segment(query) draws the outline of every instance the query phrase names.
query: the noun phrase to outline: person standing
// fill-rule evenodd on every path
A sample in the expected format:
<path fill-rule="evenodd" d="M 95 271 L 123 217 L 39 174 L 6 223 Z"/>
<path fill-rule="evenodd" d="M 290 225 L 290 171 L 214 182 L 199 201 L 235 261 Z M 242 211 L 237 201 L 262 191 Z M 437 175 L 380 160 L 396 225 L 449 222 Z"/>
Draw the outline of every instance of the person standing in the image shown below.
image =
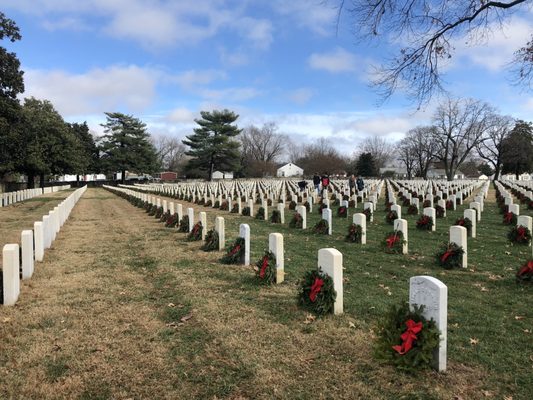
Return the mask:
<path fill-rule="evenodd" d="M 314 176 L 313 177 L 313 182 L 315 189 L 316 193 L 319 194 L 320 188 L 321 177 L 315 172 Z"/>
<path fill-rule="evenodd" d="M 355 175 L 352 174 L 349 179 L 348 182 L 349 187 L 350 191 L 350 194 L 353 194 L 355 190 L 356 182 L 356 180 Z"/>
<path fill-rule="evenodd" d="M 364 188 L 364 182 L 361 176 L 359 175 L 356 182 L 357 188 L 357 189 L 360 193 Z"/>
<path fill-rule="evenodd" d="M 323 191 L 328 189 L 330 182 L 330 180 L 328 172 L 327 172 L 322 176 L 321 180 L 322 188 Z"/>

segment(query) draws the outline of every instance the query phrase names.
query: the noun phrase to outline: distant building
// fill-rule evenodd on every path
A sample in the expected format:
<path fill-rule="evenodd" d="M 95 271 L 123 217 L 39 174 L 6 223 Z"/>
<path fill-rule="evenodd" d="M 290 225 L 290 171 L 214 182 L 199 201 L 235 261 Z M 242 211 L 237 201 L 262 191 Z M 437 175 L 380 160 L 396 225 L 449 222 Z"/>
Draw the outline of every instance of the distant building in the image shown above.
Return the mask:
<path fill-rule="evenodd" d="M 161 180 L 162 181 L 173 181 L 177 180 L 177 173 L 175 172 L 161 172 L 159 177 Z"/>
<path fill-rule="evenodd" d="M 392 176 L 396 178 L 407 178 L 408 174 L 407 173 L 407 169 L 403 167 L 395 167 L 392 166 L 388 167 L 384 167 L 379 169 L 380 176 Z"/>
<path fill-rule="evenodd" d="M 483 174 L 479 176 L 478 179 L 479 180 L 489 180 L 489 177 Z"/>
<path fill-rule="evenodd" d="M 212 175 L 212 179 L 233 179 L 233 172 L 228 172 L 214 171 Z"/>
<path fill-rule="evenodd" d="M 429 169 L 427 173 L 427 178 L 430 179 L 447 179 L 446 171 L 443 169 Z M 465 177 L 464 173 L 459 170 L 457 170 L 453 178 L 454 180 L 457 179 L 465 179 Z"/>
<path fill-rule="evenodd" d="M 294 164 L 290 163 L 289 163 L 277 169 L 277 177 L 285 177 L 298 176 L 302 176 L 304 172 L 304 170 Z"/>
<path fill-rule="evenodd" d="M 80 182 L 81 181 L 86 181 L 84 182 L 102 180 L 106 180 L 106 176 L 103 174 L 88 174 L 86 175 L 79 175 Z M 77 179 L 77 175 L 64 175 L 59 177 L 58 177 L 57 181 L 62 182 L 75 182 Z"/>

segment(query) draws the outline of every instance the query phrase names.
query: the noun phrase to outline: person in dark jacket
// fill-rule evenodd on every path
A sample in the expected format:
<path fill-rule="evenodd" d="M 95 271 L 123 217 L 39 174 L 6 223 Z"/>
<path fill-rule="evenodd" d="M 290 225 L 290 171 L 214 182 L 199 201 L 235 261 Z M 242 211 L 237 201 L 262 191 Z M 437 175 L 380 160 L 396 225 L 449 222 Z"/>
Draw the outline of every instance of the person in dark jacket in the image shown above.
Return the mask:
<path fill-rule="evenodd" d="M 361 176 L 358 176 L 356 183 L 357 189 L 358 191 L 362 191 L 364 188 L 364 182 Z"/>
<path fill-rule="evenodd" d="M 316 192 L 319 193 L 320 187 L 321 178 L 320 177 L 316 171 L 313 177 L 313 182 L 315 189 Z"/>

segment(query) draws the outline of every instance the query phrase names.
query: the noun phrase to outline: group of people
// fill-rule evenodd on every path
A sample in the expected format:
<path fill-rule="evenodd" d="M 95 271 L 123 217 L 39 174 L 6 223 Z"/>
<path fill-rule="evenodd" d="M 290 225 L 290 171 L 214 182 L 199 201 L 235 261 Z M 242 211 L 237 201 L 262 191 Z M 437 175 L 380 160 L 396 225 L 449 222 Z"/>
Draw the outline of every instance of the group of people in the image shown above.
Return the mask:
<path fill-rule="evenodd" d="M 316 172 L 313 177 L 313 182 L 315 189 L 319 194 L 320 190 L 325 190 L 329 187 L 330 181 L 329 175 L 327 172 L 321 176 Z M 361 176 L 358 176 L 356 180 L 355 175 L 352 174 L 348 181 L 350 191 L 355 191 L 356 187 L 358 191 L 362 191 L 364 188 L 364 182 Z"/>

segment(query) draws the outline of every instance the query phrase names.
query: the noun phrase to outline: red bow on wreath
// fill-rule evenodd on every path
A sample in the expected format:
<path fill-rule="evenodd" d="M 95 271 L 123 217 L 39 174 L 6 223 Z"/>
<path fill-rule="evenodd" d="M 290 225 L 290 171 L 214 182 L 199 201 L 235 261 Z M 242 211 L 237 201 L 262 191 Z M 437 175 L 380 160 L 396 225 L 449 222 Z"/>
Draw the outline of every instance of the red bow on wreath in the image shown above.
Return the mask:
<path fill-rule="evenodd" d="M 405 322 L 407 329 L 400 337 L 403 341 L 401 345 L 391 347 L 400 354 L 402 355 L 408 352 L 412 347 L 414 341 L 418 339 L 416 335 L 421 331 L 423 326 L 421 322 L 416 323 L 411 319 Z"/>
<path fill-rule="evenodd" d="M 324 283 L 324 282 L 321 278 L 316 277 L 309 294 L 309 298 L 311 302 L 315 302 L 317 297 L 317 295 L 320 291 Z"/>
<path fill-rule="evenodd" d="M 393 235 L 386 239 L 387 247 L 390 248 L 391 248 L 398 242 L 399 238 L 397 235 Z"/>
<path fill-rule="evenodd" d="M 268 256 L 264 256 L 263 258 L 262 265 L 260 270 L 260 274 L 259 275 L 261 279 L 264 279 L 265 273 L 268 266 Z"/>
<path fill-rule="evenodd" d="M 230 255 L 234 255 L 240 251 L 241 246 L 239 245 L 238 245 L 234 247 L 230 253 Z"/>
<path fill-rule="evenodd" d="M 525 240 L 526 230 L 523 226 L 521 226 L 517 228 L 518 237 L 518 241 L 522 241 Z"/>
<path fill-rule="evenodd" d="M 507 223 L 511 223 L 513 218 L 513 213 L 511 212 L 507 212 L 504 217 L 504 222 Z"/>
<path fill-rule="evenodd" d="M 460 219 L 457 224 L 457 225 L 462 226 L 464 226 L 465 223 L 464 219 Z"/>
<path fill-rule="evenodd" d="M 526 274 L 533 274 L 533 261 L 529 261 L 528 263 L 521 267 L 522 268 L 518 271 L 517 276 L 522 276 Z"/>
<path fill-rule="evenodd" d="M 454 252 L 451 250 L 447 250 L 441 257 L 441 262 L 446 262 L 446 261 Z"/>

